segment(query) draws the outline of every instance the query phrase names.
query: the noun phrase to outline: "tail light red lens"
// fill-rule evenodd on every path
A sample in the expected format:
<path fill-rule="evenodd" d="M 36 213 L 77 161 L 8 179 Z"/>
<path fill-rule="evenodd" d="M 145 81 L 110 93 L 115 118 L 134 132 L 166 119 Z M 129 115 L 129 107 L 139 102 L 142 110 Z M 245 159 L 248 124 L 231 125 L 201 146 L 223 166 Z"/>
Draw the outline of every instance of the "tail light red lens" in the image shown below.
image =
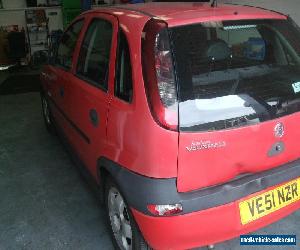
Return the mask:
<path fill-rule="evenodd" d="M 180 204 L 174 204 L 172 205 L 149 205 L 147 206 L 150 213 L 154 214 L 152 215 L 163 216 L 170 216 L 178 214 L 182 212 L 183 210 L 182 205 Z"/>
<path fill-rule="evenodd" d="M 170 45 L 168 28 L 166 23 L 162 21 L 151 19 L 145 26 L 143 33 L 142 44 L 143 76 L 144 75 L 145 84 L 149 105 L 153 116 L 160 125 L 165 128 L 176 131 L 178 130 L 178 112 L 177 89 L 175 79 L 172 51 Z"/>

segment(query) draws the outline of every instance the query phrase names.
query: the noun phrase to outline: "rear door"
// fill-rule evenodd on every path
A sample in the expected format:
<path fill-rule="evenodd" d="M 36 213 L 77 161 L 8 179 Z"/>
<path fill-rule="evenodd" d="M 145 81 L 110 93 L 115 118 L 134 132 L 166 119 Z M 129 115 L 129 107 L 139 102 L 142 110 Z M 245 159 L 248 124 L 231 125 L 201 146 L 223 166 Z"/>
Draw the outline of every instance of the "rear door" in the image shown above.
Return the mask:
<path fill-rule="evenodd" d="M 111 98 L 111 94 L 113 90 L 109 89 L 109 82 L 114 81 L 114 72 L 117 42 L 118 22 L 116 18 L 108 14 L 97 14 L 89 16 L 88 22 L 88 26 L 84 32 L 85 33 L 77 55 L 77 63 L 70 78 L 70 99 L 68 103 L 68 107 L 70 118 L 74 124 L 74 139 L 72 143 L 85 165 L 89 168 L 90 172 L 96 176 L 96 164 L 101 151 L 103 151 L 107 142 L 107 135 L 106 130 L 109 105 Z"/>
<path fill-rule="evenodd" d="M 177 183 L 179 192 L 185 192 L 225 183 L 233 179 L 274 168 L 300 158 L 300 149 L 296 146 L 300 139 L 300 131 L 298 127 L 300 116 L 300 51 L 299 47 L 300 39 L 300 34 L 298 29 L 286 20 L 246 20 L 244 21 L 233 21 L 213 22 L 175 28 L 171 31 L 175 48 L 175 57 L 179 82 L 179 127 L 180 127 Z"/>

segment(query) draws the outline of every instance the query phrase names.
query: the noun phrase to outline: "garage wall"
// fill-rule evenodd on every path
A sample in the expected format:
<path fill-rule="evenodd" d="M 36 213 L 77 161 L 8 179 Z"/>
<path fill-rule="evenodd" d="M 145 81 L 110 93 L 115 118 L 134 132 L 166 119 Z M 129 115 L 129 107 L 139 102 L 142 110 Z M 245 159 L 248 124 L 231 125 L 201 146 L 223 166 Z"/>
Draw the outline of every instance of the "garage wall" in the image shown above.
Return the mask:
<path fill-rule="evenodd" d="M 26 8 L 27 7 L 26 0 L 2 0 L 4 9 L 0 9 L 0 26 L 13 25 L 18 25 L 21 27 L 25 27 L 26 25 L 24 8 Z M 46 8 L 46 13 L 49 18 L 49 27 L 50 31 L 53 30 L 61 29 L 63 28 L 62 19 L 62 12 L 60 7 L 53 7 L 49 8 Z M 47 0 L 38 0 L 37 3 L 40 4 L 45 4 Z M 55 12 L 58 14 L 53 16 L 48 14 L 51 12 Z"/>
<path fill-rule="evenodd" d="M 25 8 L 26 6 L 26 1 L 24 0 L 2 0 L 3 6 L 5 8 Z"/>
<path fill-rule="evenodd" d="M 27 7 L 26 0 L 2 0 L 3 4 L 3 7 L 6 8 L 23 8 Z M 46 4 L 47 0 L 37 0 L 37 4 L 39 5 L 40 4 Z"/>
<path fill-rule="evenodd" d="M 299 12 L 300 0 L 219 0 L 220 3 L 231 3 L 242 4 L 246 4 L 254 6 L 257 6 L 270 9 L 281 12 L 282 13 L 290 15 L 300 26 L 300 17 Z"/>

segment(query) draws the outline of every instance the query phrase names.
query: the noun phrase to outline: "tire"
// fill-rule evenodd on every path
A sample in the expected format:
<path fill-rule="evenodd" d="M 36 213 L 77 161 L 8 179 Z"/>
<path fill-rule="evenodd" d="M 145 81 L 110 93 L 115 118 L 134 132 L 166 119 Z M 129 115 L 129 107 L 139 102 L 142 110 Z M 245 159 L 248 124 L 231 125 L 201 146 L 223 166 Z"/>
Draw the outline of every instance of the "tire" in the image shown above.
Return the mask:
<path fill-rule="evenodd" d="M 42 109 L 43 117 L 46 128 L 49 133 L 54 135 L 55 133 L 55 128 L 53 124 L 53 120 L 51 112 L 48 101 L 43 93 L 41 93 L 41 97 Z"/>
<path fill-rule="evenodd" d="M 107 177 L 105 192 L 105 203 L 107 218 L 109 229 L 114 246 L 116 250 L 149 250 L 151 249 L 145 241 L 134 220 L 130 210 L 120 190 L 113 180 Z"/>

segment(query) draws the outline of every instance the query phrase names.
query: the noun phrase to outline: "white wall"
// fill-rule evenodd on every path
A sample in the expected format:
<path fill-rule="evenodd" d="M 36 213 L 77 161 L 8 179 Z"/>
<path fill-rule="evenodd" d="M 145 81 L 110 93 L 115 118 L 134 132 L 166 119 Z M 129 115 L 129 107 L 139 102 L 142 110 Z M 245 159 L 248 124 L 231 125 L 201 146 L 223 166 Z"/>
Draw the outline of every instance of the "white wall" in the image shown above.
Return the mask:
<path fill-rule="evenodd" d="M 25 27 L 25 15 L 24 11 L 5 11 L 0 9 L 0 26 L 17 25 L 18 25 L 21 27 Z"/>
<path fill-rule="evenodd" d="M 242 4 L 246 4 L 254 6 L 257 6 L 270 9 L 281 12 L 282 13 L 290 15 L 300 26 L 300 12 L 299 14 L 300 6 L 300 0 L 219 0 L 220 3 L 231 3 Z"/>
<path fill-rule="evenodd" d="M 2 0 L 3 6 L 5 8 L 25 8 L 26 6 L 26 1 L 24 0 Z"/>

